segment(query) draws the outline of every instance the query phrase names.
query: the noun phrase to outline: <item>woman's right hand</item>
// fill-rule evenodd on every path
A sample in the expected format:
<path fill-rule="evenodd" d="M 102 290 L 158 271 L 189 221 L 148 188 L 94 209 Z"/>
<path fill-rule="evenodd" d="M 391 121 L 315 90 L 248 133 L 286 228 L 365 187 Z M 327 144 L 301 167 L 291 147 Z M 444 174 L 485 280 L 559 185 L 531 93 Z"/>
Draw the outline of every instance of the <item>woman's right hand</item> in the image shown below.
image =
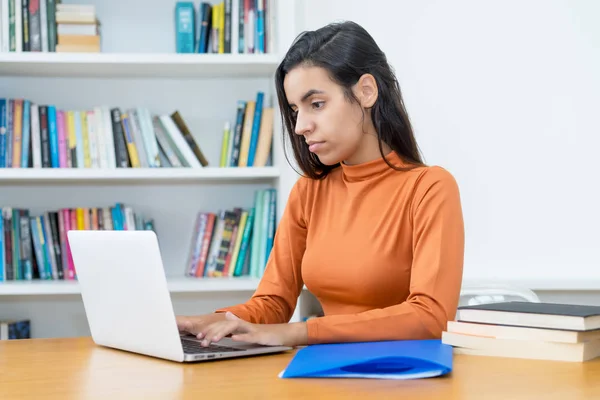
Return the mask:
<path fill-rule="evenodd" d="M 222 321 L 226 320 L 225 313 L 212 313 L 210 314 L 201 315 L 195 316 L 176 316 L 177 327 L 181 333 L 188 333 L 197 336 L 201 332 L 206 329 L 206 327 L 215 322 Z"/>

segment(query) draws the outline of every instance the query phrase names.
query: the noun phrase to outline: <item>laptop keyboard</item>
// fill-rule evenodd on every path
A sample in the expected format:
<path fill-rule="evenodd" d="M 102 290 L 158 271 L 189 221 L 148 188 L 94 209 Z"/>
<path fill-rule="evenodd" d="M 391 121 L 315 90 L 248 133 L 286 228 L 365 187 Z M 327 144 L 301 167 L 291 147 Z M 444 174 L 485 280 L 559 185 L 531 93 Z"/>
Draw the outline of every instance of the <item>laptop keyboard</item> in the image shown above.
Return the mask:
<path fill-rule="evenodd" d="M 191 340 L 181 339 L 184 353 L 192 354 L 203 353 L 228 352 L 232 352 L 243 351 L 243 349 L 236 348 L 212 344 L 207 347 L 201 345 L 200 342 Z"/>

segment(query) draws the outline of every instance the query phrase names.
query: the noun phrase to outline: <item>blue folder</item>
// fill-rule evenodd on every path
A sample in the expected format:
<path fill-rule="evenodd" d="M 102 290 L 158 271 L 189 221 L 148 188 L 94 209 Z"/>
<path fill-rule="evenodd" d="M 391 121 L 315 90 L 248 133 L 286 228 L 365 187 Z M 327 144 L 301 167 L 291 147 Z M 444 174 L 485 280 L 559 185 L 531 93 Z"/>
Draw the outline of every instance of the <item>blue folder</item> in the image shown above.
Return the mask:
<path fill-rule="evenodd" d="M 453 359 L 452 346 L 444 344 L 438 339 L 433 340 L 411 340 L 310 345 L 299 350 L 284 370 L 279 374 L 279 378 L 367 378 L 390 379 L 411 379 L 435 377 L 451 373 Z"/>

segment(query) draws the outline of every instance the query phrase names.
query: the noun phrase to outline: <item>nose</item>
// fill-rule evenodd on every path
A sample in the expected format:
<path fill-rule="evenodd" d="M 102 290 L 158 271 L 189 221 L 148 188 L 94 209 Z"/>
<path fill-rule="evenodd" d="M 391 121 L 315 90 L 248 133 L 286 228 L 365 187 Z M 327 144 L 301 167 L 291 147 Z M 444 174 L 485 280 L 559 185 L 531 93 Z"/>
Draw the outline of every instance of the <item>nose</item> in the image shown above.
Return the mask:
<path fill-rule="evenodd" d="M 295 133 L 303 136 L 313 131 L 314 129 L 314 123 L 302 113 L 298 112 L 296 118 Z"/>

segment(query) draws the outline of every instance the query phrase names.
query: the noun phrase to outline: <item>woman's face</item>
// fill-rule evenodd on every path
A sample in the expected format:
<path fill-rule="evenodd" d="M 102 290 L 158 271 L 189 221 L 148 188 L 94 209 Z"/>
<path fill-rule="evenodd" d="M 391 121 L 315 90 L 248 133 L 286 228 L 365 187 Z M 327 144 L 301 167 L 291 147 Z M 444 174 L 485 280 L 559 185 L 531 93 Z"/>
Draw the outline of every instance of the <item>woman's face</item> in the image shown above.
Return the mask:
<path fill-rule="evenodd" d="M 326 70 L 320 67 L 308 66 L 301 66 L 293 69 L 286 74 L 284 81 L 284 88 L 290 109 L 296 114 L 296 120 L 295 133 L 304 137 L 308 150 L 316 155 L 324 165 L 334 165 L 341 162 L 352 164 L 354 156 L 360 153 L 361 144 L 365 136 L 363 116 L 361 105 L 351 101 L 345 96 L 343 88 L 331 80 Z M 365 113 L 365 121 L 369 113 Z"/>

